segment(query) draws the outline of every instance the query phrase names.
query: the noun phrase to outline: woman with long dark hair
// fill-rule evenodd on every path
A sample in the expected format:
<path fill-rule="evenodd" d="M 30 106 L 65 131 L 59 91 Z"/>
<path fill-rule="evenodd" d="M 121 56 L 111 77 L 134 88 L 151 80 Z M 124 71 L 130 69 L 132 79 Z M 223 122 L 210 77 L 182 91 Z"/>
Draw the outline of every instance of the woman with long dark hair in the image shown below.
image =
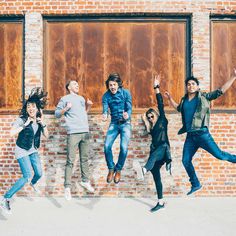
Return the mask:
<path fill-rule="evenodd" d="M 147 132 L 152 136 L 152 142 L 150 148 L 150 153 L 149 158 L 147 162 L 144 167 L 141 167 L 140 163 L 134 160 L 134 167 L 137 173 L 137 180 L 144 180 L 144 176 L 149 170 L 152 173 L 156 187 L 158 199 L 157 205 L 151 209 L 151 212 L 154 212 L 160 209 L 164 208 L 165 204 L 163 197 L 161 177 L 160 173 L 160 169 L 166 162 L 166 169 L 170 171 L 171 166 L 171 162 L 170 147 L 167 130 L 168 125 L 168 121 L 165 115 L 163 101 L 162 96 L 159 89 L 160 87 L 160 75 L 154 77 L 154 88 L 156 93 L 156 97 L 158 105 L 158 112 L 155 108 L 150 108 L 143 114 L 142 118 L 144 122 Z"/>
<path fill-rule="evenodd" d="M 43 92 L 42 88 L 34 88 L 28 98 L 23 104 L 20 115 L 14 123 L 10 131 L 10 136 L 18 135 L 16 142 L 15 155 L 19 164 L 22 173 L 22 177 L 16 181 L 16 182 L 5 194 L 0 201 L 0 206 L 6 213 L 11 213 L 10 200 L 15 193 L 22 189 L 25 184 L 30 181 L 30 185 L 34 191 L 39 193 L 38 189 L 36 188 L 36 184 L 42 175 L 42 171 L 40 159 L 38 152 L 38 150 L 40 143 L 41 134 L 46 137 L 48 136 L 48 133 L 46 125 L 43 121 L 43 115 L 42 110 L 46 104 L 46 98 L 47 94 Z M 31 180 L 31 167 L 33 168 L 34 174 L 33 178 Z"/>

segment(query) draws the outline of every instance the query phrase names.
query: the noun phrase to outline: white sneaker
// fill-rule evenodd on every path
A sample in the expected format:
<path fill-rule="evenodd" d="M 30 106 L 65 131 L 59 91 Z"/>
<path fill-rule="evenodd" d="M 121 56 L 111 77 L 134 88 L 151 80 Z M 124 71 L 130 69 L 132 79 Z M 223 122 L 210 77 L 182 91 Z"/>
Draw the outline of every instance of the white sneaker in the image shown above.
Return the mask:
<path fill-rule="evenodd" d="M 86 182 L 82 182 L 84 181 L 80 182 L 80 185 L 87 190 L 89 191 L 87 192 L 94 193 L 95 191 L 95 189 L 91 186 L 90 181 Z"/>
<path fill-rule="evenodd" d="M 12 214 L 10 206 L 10 201 L 3 197 L 2 198 L 0 201 L 0 208 L 6 213 L 10 215 L 11 214 Z"/>
<path fill-rule="evenodd" d="M 41 191 L 39 190 L 35 184 L 30 183 L 30 185 L 33 189 L 34 191 L 37 195 L 41 195 Z"/>
<path fill-rule="evenodd" d="M 72 199 L 71 195 L 71 191 L 69 187 L 67 187 L 66 186 L 64 195 L 66 200 L 70 201 Z"/>
<path fill-rule="evenodd" d="M 137 174 L 137 180 L 142 181 L 144 180 L 144 175 L 143 170 L 139 162 L 137 161 L 133 161 L 133 167 Z"/>

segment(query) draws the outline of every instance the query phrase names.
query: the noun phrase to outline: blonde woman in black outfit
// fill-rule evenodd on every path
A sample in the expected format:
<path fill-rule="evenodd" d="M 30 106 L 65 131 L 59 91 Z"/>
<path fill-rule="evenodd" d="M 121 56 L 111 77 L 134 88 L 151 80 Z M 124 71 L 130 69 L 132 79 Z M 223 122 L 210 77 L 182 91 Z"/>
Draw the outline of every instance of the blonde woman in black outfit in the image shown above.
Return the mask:
<path fill-rule="evenodd" d="M 144 176 L 149 170 L 152 173 L 156 187 L 158 199 L 157 205 L 151 209 L 151 212 L 154 212 L 160 209 L 164 208 L 165 204 L 163 200 L 162 185 L 160 172 L 160 168 L 166 163 L 166 169 L 170 171 L 171 165 L 170 145 L 169 143 L 167 131 L 168 121 L 165 115 L 163 101 L 162 96 L 159 89 L 160 87 L 160 75 L 154 77 L 154 88 L 158 105 L 158 112 L 156 109 L 150 108 L 143 114 L 142 118 L 145 124 L 147 132 L 152 136 L 152 142 L 150 148 L 150 153 L 149 158 L 146 163 L 144 167 L 141 167 L 140 163 L 134 160 L 134 168 L 137 173 L 137 180 L 144 180 Z"/>

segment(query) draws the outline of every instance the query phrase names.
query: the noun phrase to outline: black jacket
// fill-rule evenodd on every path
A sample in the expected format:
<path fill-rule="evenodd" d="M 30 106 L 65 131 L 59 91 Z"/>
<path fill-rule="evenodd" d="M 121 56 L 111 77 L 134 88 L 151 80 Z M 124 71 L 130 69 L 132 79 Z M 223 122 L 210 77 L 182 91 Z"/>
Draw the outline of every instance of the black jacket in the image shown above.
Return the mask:
<path fill-rule="evenodd" d="M 39 125 L 39 127 L 37 131 L 34 136 L 33 126 L 32 128 L 32 123 L 31 123 L 23 129 L 18 135 L 17 141 L 16 142 L 17 146 L 18 146 L 23 149 L 28 150 L 32 147 L 33 143 L 34 143 L 35 150 L 36 148 L 37 150 L 40 146 L 40 140 L 41 134 L 43 129 L 41 125 Z M 27 120 L 23 117 L 20 118 L 25 122 Z"/>

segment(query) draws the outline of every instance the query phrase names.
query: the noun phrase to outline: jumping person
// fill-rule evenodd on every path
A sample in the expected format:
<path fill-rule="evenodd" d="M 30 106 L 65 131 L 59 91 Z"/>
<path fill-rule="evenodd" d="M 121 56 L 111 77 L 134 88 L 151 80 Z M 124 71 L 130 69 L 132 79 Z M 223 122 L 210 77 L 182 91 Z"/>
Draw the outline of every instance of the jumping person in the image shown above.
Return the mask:
<path fill-rule="evenodd" d="M 8 213 L 11 213 L 10 200 L 15 193 L 22 189 L 25 184 L 30 181 L 30 185 L 36 193 L 40 193 L 36 185 L 36 184 L 42 175 L 42 169 L 38 149 L 40 146 L 40 142 L 41 134 L 47 138 L 48 137 L 48 133 L 46 125 L 43 120 L 43 115 L 42 110 L 46 103 L 46 98 L 47 94 L 43 92 L 41 88 L 34 88 L 28 98 L 24 103 L 20 113 L 20 115 L 14 123 L 10 131 L 10 136 L 19 135 L 16 141 L 15 154 L 20 167 L 22 173 L 22 177 L 7 191 L 3 197 L 0 202 L 0 207 Z M 34 174 L 33 178 L 31 180 L 31 167 L 33 168 Z"/>
<path fill-rule="evenodd" d="M 206 93 L 200 91 L 199 86 L 199 80 L 194 77 L 190 77 L 185 80 L 186 89 L 187 93 L 185 95 L 181 100 L 179 105 L 176 103 L 168 92 L 164 93 L 169 100 L 171 105 L 179 112 L 181 112 L 182 117 L 182 121 L 183 127 L 179 130 L 178 134 L 182 134 L 187 132 L 187 134 L 183 149 L 183 155 L 182 162 L 189 177 L 191 184 L 191 188 L 187 195 L 194 193 L 202 187 L 197 177 L 192 161 L 193 156 L 197 152 L 198 148 L 202 148 L 211 154 L 218 159 L 225 160 L 229 162 L 236 163 L 236 156 L 226 152 L 222 151 L 217 145 L 208 130 L 210 118 L 210 102 L 215 99 L 216 99 L 227 91 L 236 79 L 236 69 L 234 69 L 234 76 L 229 80 L 220 88 L 212 92 Z"/>
<path fill-rule="evenodd" d="M 69 94 L 61 98 L 56 108 L 55 113 L 56 118 L 61 118 L 64 114 L 66 123 L 67 135 L 67 158 L 65 172 L 65 180 L 64 184 L 65 190 L 65 197 L 67 200 L 71 200 L 71 180 L 73 164 L 76 156 L 76 150 L 79 149 L 80 157 L 81 176 L 82 180 L 80 183 L 80 185 L 91 193 L 94 193 L 94 188 L 91 186 L 88 160 L 89 144 L 89 129 L 87 112 L 89 111 L 93 103 L 88 99 L 86 104 L 84 97 L 78 95 L 79 89 L 79 85 L 76 81 L 72 80 L 66 83 L 66 89 Z"/>
<path fill-rule="evenodd" d="M 111 120 L 106 136 L 104 150 L 107 166 L 109 171 L 107 177 L 107 182 L 109 183 L 114 179 L 115 184 L 119 183 L 121 176 L 121 171 L 124 165 L 127 156 L 128 150 L 128 145 L 130 140 L 131 134 L 131 123 L 132 103 L 132 99 L 129 91 L 123 88 L 121 79 L 119 73 L 111 73 L 106 81 L 106 86 L 107 90 L 103 96 L 102 100 L 103 110 L 103 121 L 106 121 L 108 117 L 108 110 L 110 110 Z M 115 140 L 120 133 L 120 151 L 117 164 L 115 164 L 113 160 L 112 146 Z"/>
<path fill-rule="evenodd" d="M 159 89 L 160 87 L 160 75 L 154 77 L 154 88 L 156 93 L 156 97 L 158 106 L 158 112 L 156 109 L 150 108 L 143 114 L 142 118 L 144 122 L 147 132 L 151 135 L 152 139 L 149 158 L 144 167 L 141 167 L 140 163 L 135 161 L 133 164 L 136 171 L 138 180 L 143 180 L 145 175 L 149 170 L 152 173 L 156 187 L 157 194 L 158 200 L 156 206 L 151 209 L 151 212 L 154 212 L 165 207 L 165 203 L 163 199 L 163 193 L 162 189 L 163 189 L 160 172 L 161 167 L 166 163 L 166 169 L 170 170 L 171 166 L 171 162 L 170 147 L 168 136 L 168 121 L 165 115 L 163 101 L 162 96 Z"/>

